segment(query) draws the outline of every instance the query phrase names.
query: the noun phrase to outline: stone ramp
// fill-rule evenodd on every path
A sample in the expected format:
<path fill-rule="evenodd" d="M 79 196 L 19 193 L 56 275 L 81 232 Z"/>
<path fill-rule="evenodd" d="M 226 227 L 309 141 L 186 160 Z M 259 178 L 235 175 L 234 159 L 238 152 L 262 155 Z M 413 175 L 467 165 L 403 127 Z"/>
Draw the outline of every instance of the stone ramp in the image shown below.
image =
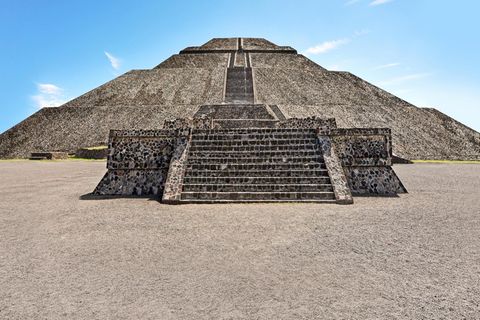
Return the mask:
<path fill-rule="evenodd" d="M 317 142 L 315 130 L 301 129 L 258 129 L 222 130 L 194 130 L 192 136 L 180 200 L 181 203 L 248 202 L 287 202 L 294 201 L 335 203 L 335 197 L 322 154 Z"/>

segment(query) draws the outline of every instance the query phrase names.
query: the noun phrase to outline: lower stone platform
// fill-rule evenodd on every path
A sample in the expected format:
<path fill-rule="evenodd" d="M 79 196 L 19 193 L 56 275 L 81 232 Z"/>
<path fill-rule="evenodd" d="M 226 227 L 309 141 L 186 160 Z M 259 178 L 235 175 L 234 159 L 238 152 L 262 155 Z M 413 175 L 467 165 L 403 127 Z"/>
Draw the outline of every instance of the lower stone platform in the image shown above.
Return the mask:
<path fill-rule="evenodd" d="M 350 129 L 336 128 L 335 119 L 310 118 L 282 120 L 267 106 L 244 105 L 237 110 L 231 106 L 206 106 L 199 109 L 198 117 L 191 119 L 178 119 L 166 122 L 165 129 L 155 130 L 110 131 L 107 173 L 94 191 L 98 195 L 146 195 L 157 196 L 167 203 L 285 202 L 300 201 L 346 204 L 353 203 L 352 195 L 374 195 L 391 196 L 407 191 L 391 167 L 392 159 L 391 133 L 389 129 Z M 218 117 L 228 113 L 230 121 L 269 121 L 268 126 L 247 127 L 221 126 Z M 246 119 L 249 114 L 254 114 L 257 119 Z M 219 109 L 228 109 L 226 113 L 219 112 Z"/>

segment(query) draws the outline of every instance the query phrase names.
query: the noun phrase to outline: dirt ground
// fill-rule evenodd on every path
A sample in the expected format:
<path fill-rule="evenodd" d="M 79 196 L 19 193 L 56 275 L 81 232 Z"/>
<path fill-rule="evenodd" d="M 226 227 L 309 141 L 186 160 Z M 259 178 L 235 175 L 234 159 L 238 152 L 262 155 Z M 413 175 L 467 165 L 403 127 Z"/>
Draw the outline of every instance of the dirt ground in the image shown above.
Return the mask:
<path fill-rule="evenodd" d="M 355 198 L 355 205 L 295 204 L 197 205 L 168 206 L 149 199 L 80 200 L 80 196 L 91 192 L 105 171 L 105 163 L 84 161 L 46 162 L 0 162 L 0 319 L 480 319 L 480 164 L 427 164 L 399 165 L 394 167 L 410 193 L 396 198 Z"/>

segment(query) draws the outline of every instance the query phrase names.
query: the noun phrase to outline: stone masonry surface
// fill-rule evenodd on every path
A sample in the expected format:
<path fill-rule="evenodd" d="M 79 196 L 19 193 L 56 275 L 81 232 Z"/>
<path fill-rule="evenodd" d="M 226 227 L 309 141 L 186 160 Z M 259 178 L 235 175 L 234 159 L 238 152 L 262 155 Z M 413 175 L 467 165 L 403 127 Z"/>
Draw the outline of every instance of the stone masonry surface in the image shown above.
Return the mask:
<path fill-rule="evenodd" d="M 93 194 L 101 196 L 102 195 L 133 196 L 160 196 L 163 192 L 165 181 L 167 176 L 168 168 L 162 168 L 164 169 L 144 170 L 139 170 L 135 169 L 129 170 L 122 170 L 112 169 L 107 172 L 94 190 Z"/>
<path fill-rule="evenodd" d="M 382 195 L 389 196 L 396 195 L 400 193 L 406 193 L 407 191 L 394 171 L 390 166 L 383 166 L 379 167 L 375 166 L 370 166 L 368 167 L 346 167 L 344 168 L 349 184 L 351 191 L 353 195 Z"/>
<path fill-rule="evenodd" d="M 162 195 L 164 186 L 166 180 L 175 143 L 175 131 L 169 130 L 111 130 L 110 135 L 109 148 L 107 162 L 107 167 L 108 171 L 95 189 L 93 193 L 97 195 Z"/>
<path fill-rule="evenodd" d="M 332 130 L 333 140 L 336 146 L 337 153 L 344 166 L 374 166 L 391 165 L 392 150 L 391 143 L 391 133 L 389 129 L 369 128 L 371 129 L 336 129 Z"/>

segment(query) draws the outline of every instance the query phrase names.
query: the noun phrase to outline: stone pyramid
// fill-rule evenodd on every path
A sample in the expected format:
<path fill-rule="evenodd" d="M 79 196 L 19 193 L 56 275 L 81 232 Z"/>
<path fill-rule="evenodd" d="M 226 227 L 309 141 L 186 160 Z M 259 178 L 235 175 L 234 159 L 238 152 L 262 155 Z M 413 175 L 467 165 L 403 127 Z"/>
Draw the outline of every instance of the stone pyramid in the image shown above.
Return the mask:
<path fill-rule="evenodd" d="M 329 71 L 301 55 L 293 48 L 274 44 L 264 39 L 254 38 L 216 38 L 198 47 L 189 47 L 174 55 L 152 69 L 146 70 L 132 70 L 97 88 L 59 107 L 42 109 L 15 126 L 0 135 L 0 158 L 27 158 L 31 152 L 52 151 L 63 151 L 74 152 L 77 148 L 107 144 L 110 129 L 155 129 L 162 128 L 164 121 L 194 116 L 199 111 L 201 106 L 234 103 L 239 99 L 246 103 L 271 105 L 270 111 L 287 118 L 302 118 L 314 116 L 322 118 L 335 118 L 338 128 L 391 128 L 393 142 L 393 153 L 401 157 L 412 159 L 480 159 L 480 134 L 435 109 L 419 108 L 347 72 Z M 228 75 L 231 83 L 252 79 L 251 83 L 245 83 L 243 93 L 226 86 Z M 240 68 L 227 75 L 226 69 Z"/>

